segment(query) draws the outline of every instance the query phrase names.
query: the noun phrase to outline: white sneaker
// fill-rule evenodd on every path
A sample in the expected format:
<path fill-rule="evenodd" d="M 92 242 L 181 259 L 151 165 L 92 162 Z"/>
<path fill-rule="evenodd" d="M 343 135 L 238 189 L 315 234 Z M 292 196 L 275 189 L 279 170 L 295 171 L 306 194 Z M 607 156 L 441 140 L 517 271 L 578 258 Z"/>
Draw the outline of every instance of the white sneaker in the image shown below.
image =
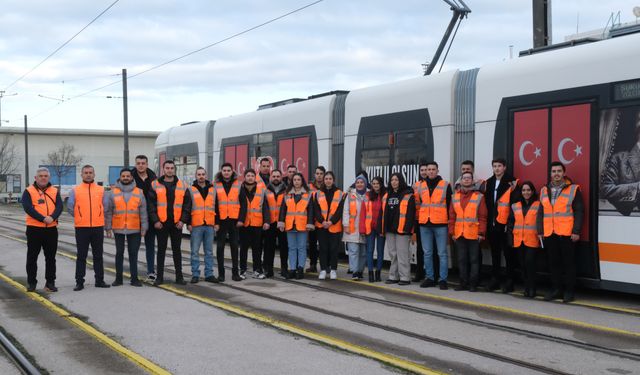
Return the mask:
<path fill-rule="evenodd" d="M 335 270 L 331 270 L 330 273 L 330 279 L 333 280 L 337 279 L 337 274 Z"/>
<path fill-rule="evenodd" d="M 242 280 L 245 280 L 246 278 L 246 272 L 244 271 L 239 274 L 241 275 L 239 275 Z"/>
<path fill-rule="evenodd" d="M 266 277 L 263 273 L 257 272 L 255 272 L 254 275 L 255 278 L 260 279 L 265 279 Z"/>
<path fill-rule="evenodd" d="M 151 273 L 147 274 L 147 280 L 150 281 L 155 281 L 156 279 L 156 274 L 154 273 Z"/>
<path fill-rule="evenodd" d="M 326 272 L 327 271 L 323 270 L 319 273 L 318 279 L 323 280 L 327 279 L 326 278 Z"/>

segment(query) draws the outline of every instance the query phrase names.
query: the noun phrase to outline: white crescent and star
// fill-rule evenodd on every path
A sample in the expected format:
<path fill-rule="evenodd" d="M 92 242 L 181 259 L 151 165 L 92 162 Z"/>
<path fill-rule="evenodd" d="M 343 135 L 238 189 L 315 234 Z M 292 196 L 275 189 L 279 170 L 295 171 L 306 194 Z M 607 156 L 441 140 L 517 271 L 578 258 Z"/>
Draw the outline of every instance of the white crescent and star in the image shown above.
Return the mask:
<path fill-rule="evenodd" d="M 524 154 L 525 148 L 529 145 L 534 146 L 533 142 L 526 140 L 521 145 L 519 151 L 519 157 L 520 161 L 524 166 L 528 166 L 532 164 L 538 157 L 541 157 L 541 150 L 539 147 L 535 147 L 534 151 L 535 159 L 534 159 L 530 161 L 525 158 Z"/>
<path fill-rule="evenodd" d="M 564 156 L 564 148 L 567 143 L 572 143 L 575 145 L 574 152 L 576 157 L 580 155 L 582 155 L 582 146 L 576 144 L 574 140 L 568 137 L 566 137 L 561 140 L 558 146 L 557 156 L 560 161 L 565 164 L 569 164 L 573 162 L 575 159 L 575 157 L 571 159 L 566 159 Z"/>

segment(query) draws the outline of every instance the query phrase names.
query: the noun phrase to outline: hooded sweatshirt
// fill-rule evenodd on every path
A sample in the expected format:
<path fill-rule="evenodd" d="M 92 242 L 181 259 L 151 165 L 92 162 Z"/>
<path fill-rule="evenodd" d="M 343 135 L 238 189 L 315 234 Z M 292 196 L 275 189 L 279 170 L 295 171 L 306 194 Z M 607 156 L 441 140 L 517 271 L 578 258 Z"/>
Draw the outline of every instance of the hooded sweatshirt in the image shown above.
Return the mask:
<path fill-rule="evenodd" d="M 360 233 L 360 226 L 362 210 L 362 204 L 366 199 L 366 190 L 363 194 L 359 194 L 355 188 L 351 188 L 346 196 L 344 206 L 342 218 L 342 224 L 344 228 L 348 229 L 350 216 L 350 203 L 352 199 L 352 195 L 354 195 L 356 199 L 356 206 L 355 229 L 354 233 L 347 233 L 347 231 L 343 231 L 343 236 L 342 240 L 345 242 L 360 243 L 366 243 L 366 237 Z"/>
<path fill-rule="evenodd" d="M 113 191 L 110 191 L 105 194 L 109 196 L 104 210 L 105 214 L 105 230 L 112 230 L 112 220 L 115 209 L 115 204 Z M 149 222 L 148 218 L 146 200 L 143 193 L 138 210 L 139 211 L 141 226 L 141 230 L 147 231 Z M 128 202 L 131 198 L 133 190 L 137 185 L 133 182 L 127 185 L 122 184 L 119 179 L 114 186 L 122 191 L 125 202 Z M 114 230 L 114 233 L 119 234 L 127 234 L 140 233 L 140 230 L 132 229 L 125 229 L 121 230 Z"/>

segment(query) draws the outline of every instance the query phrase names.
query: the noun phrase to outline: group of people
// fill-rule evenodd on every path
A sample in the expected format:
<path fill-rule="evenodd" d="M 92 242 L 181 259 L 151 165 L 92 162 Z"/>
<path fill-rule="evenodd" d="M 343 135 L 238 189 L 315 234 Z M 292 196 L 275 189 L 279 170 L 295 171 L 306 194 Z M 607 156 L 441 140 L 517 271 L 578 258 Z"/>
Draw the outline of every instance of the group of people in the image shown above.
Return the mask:
<path fill-rule="evenodd" d="M 164 282 L 164 266 L 167 244 L 171 241 L 176 284 L 186 284 L 182 270 L 182 232 L 185 224 L 190 233 L 192 284 L 200 281 L 200 247 L 204 253 L 204 282 L 225 282 L 225 245 L 229 243 L 231 258 L 231 280 L 240 281 L 248 277 L 248 250 L 252 249 L 252 276 L 258 279 L 273 278 L 275 253 L 279 249 L 281 275 L 287 278 L 304 279 L 307 254 L 310 262 L 306 272 L 318 273 L 318 279 L 337 279 L 338 252 L 346 247 L 352 279 L 361 280 L 367 267 L 369 282 L 380 282 L 385 250 L 391 262 L 386 284 L 411 284 L 410 242 L 417 240 L 424 276 L 420 286 L 448 289 L 449 254 L 447 247 L 450 237 L 455 245 L 460 281 L 455 290 L 478 291 L 481 257 L 480 245 L 486 238 L 491 249 L 493 275 L 486 288 L 491 291 L 501 288 L 504 293 L 513 291 L 519 267 L 527 298 L 536 296 L 536 256 L 541 246 L 547 250 L 553 286 L 545 296 L 546 300 L 561 298 L 566 302 L 574 300 L 575 270 L 574 249 L 580 235 L 584 211 L 580 188 L 565 176 L 565 166 L 559 162 L 551 163 L 549 183 L 541 188 L 539 196 L 534 185 L 528 181 L 521 182 L 508 174 L 506 159 L 492 160 L 493 175 L 486 181 L 474 178 L 473 161 L 462 162 L 460 179 L 452 184 L 440 177 L 437 162 L 420 164 L 420 179 L 409 187 L 401 173 L 391 174 L 387 187 L 379 175 L 370 180 L 362 171 L 345 193 L 337 187 L 334 173 L 318 165 L 311 183 L 291 164 L 285 172 L 273 168 L 269 158 L 260 159 L 258 171 L 246 168 L 241 180 L 230 163 L 224 163 L 211 182 L 204 167 L 197 167 L 196 178 L 191 185 L 177 178 L 175 163 L 169 159 L 162 164 L 162 177 L 158 177 L 149 169 L 147 156 L 138 155 L 134 169 L 122 169 L 117 183 L 109 192 L 94 182 L 94 168 L 88 164 L 81 169 L 82 183 L 74 187 L 67 202 L 67 209 L 74 219 L 77 248 L 75 291 L 84 289 L 87 254 L 91 246 L 96 287 L 122 286 L 124 249 L 127 245 L 132 286 L 141 286 L 137 271 L 138 251 L 144 238 L 148 279 L 158 286 Z M 39 167 L 34 183 L 25 190 L 22 201 L 26 215 L 28 248 L 27 261 L 28 291 L 36 290 L 37 256 L 43 248 L 46 261 L 45 290 L 55 291 L 55 256 L 57 248 L 57 220 L 63 210 L 60 192 L 49 183 L 49 171 Z M 104 235 L 116 238 L 116 277 L 111 285 L 105 283 L 102 257 Z M 434 250 L 438 256 L 438 279 L 434 265 Z M 506 275 L 502 274 L 502 256 L 506 259 Z M 157 267 L 153 264 L 157 238 Z M 213 252 L 214 235 L 217 246 L 215 259 Z"/>

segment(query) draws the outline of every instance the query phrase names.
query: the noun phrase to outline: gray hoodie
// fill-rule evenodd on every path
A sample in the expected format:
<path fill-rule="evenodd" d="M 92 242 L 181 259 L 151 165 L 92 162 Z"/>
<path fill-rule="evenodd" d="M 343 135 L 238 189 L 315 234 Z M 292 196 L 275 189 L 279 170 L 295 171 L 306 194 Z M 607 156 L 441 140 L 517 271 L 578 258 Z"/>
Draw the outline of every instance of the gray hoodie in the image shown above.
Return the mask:
<path fill-rule="evenodd" d="M 105 194 L 108 196 L 104 211 L 105 213 L 105 230 L 112 230 L 112 219 L 115 209 L 114 195 L 112 190 Z M 141 229 L 146 232 L 148 229 L 148 217 L 146 201 L 144 194 L 142 194 L 139 207 L 139 212 L 141 224 Z M 128 185 L 124 185 L 118 180 L 115 186 L 123 192 L 125 202 L 128 202 L 132 195 L 132 191 L 136 186 L 135 181 Z M 139 233 L 141 230 L 129 229 L 122 230 L 114 230 L 114 233 L 121 234 L 126 234 Z"/>

